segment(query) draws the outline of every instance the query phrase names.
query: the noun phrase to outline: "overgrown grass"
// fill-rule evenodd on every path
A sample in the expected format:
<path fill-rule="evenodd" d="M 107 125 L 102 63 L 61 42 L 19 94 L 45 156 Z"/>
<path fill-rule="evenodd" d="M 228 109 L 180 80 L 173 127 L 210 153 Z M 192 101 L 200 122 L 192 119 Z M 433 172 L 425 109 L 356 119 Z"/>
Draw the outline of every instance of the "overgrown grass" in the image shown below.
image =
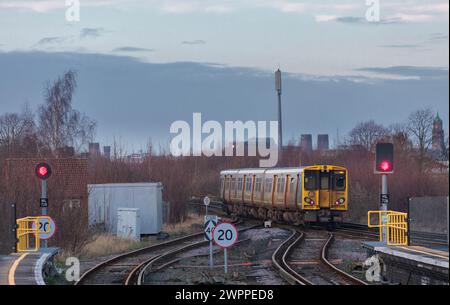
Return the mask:
<path fill-rule="evenodd" d="M 66 258 L 70 256 L 75 256 L 82 259 L 86 259 L 117 254 L 122 253 L 160 242 L 155 236 L 145 238 L 139 241 L 118 237 L 114 235 L 105 233 L 93 235 L 92 241 L 86 244 L 79 253 L 75 254 L 64 251 L 57 258 L 58 261 L 65 261 Z M 169 238 L 173 238 L 201 231 L 203 224 L 203 216 L 191 213 L 184 217 L 181 222 L 173 224 L 165 224 L 162 229 L 162 232 L 169 234 Z"/>
<path fill-rule="evenodd" d="M 189 213 L 187 216 L 183 217 L 182 221 L 178 223 L 172 224 L 165 224 L 163 227 L 163 232 L 167 233 L 171 236 L 176 236 L 193 233 L 197 232 L 202 229 L 203 223 L 203 216 L 192 213 Z"/>

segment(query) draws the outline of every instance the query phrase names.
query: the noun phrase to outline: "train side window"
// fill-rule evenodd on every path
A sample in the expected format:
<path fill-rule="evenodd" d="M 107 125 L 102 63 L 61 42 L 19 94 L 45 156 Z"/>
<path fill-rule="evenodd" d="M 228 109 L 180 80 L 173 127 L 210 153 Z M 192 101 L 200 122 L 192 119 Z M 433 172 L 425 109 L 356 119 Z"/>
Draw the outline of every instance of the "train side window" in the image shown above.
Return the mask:
<path fill-rule="evenodd" d="M 261 178 L 256 178 L 255 189 L 256 193 L 257 192 L 261 191 Z"/>
<path fill-rule="evenodd" d="M 277 193 L 283 193 L 285 188 L 285 178 L 281 178 L 277 180 Z"/>
<path fill-rule="evenodd" d="M 272 192 L 272 178 L 266 178 L 266 182 L 265 189 L 266 192 Z"/>
<path fill-rule="evenodd" d="M 241 191 L 243 187 L 243 178 L 238 178 L 238 183 L 237 187 L 238 191 Z"/>
<path fill-rule="evenodd" d="M 251 191 L 252 183 L 252 177 L 246 177 L 246 186 L 245 188 L 247 192 Z"/>
<path fill-rule="evenodd" d="M 308 170 L 304 172 L 304 188 L 307 190 L 316 190 L 317 188 L 318 172 L 316 171 Z"/>

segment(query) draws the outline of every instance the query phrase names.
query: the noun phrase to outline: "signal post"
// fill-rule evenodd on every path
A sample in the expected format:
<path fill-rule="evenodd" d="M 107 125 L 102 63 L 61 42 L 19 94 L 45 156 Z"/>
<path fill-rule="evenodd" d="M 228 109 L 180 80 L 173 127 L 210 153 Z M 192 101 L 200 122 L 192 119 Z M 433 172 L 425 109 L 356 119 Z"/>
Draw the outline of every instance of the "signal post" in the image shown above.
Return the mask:
<path fill-rule="evenodd" d="M 394 166 L 394 151 L 392 143 L 377 143 L 376 148 L 376 152 L 374 174 L 381 174 L 381 183 L 380 206 L 381 211 L 387 211 L 390 199 L 388 189 L 388 174 L 393 174 Z M 382 213 L 381 216 L 382 217 L 381 222 L 383 226 L 382 229 L 382 241 L 386 243 L 387 239 L 386 229 L 387 215 L 386 213 Z"/>
<path fill-rule="evenodd" d="M 41 191 L 40 204 L 41 212 L 42 216 L 47 216 L 48 214 L 48 204 L 47 189 L 47 185 L 46 181 L 51 175 L 52 171 L 50 165 L 46 163 L 38 163 L 35 169 L 35 173 L 37 177 L 41 180 Z M 43 240 L 41 246 L 43 248 L 47 248 L 47 240 Z"/>

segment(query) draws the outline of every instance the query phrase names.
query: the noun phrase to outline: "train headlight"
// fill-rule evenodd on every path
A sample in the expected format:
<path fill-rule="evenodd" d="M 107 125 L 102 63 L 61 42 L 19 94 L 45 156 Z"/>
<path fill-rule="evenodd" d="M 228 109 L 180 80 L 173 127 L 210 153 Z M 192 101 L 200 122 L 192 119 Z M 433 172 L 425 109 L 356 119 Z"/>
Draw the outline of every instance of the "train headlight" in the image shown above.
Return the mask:
<path fill-rule="evenodd" d="M 341 204 L 341 205 L 345 203 L 345 198 L 340 198 L 334 203 L 337 205 Z"/>
<path fill-rule="evenodd" d="M 314 205 L 315 204 L 313 199 L 309 198 L 310 197 L 305 197 L 304 200 L 307 204 L 312 205 Z"/>

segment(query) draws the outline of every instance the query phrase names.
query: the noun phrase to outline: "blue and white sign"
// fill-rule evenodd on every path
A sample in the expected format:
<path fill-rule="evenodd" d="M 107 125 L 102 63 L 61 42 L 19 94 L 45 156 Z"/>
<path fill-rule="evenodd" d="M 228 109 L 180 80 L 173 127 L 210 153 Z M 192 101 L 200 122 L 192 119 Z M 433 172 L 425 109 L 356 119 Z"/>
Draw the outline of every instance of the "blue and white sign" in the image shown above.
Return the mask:
<path fill-rule="evenodd" d="M 219 246 L 223 248 L 228 248 L 234 245 L 238 239 L 238 231 L 235 225 L 231 223 L 225 222 L 219 224 L 214 228 L 213 233 L 213 239 L 215 243 Z"/>

